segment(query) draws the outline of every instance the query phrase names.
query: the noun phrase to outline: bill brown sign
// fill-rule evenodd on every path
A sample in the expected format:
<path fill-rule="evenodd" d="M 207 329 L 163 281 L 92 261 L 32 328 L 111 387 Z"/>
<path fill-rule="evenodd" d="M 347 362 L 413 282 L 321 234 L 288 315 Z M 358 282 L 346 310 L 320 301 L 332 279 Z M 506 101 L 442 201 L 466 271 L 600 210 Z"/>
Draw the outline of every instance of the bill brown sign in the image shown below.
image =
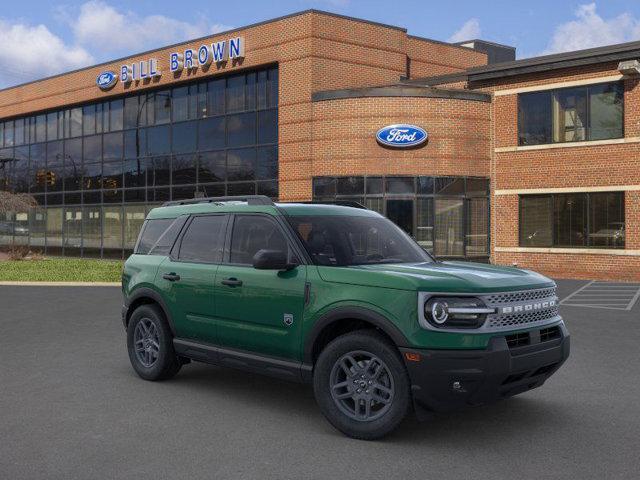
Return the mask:
<path fill-rule="evenodd" d="M 169 56 L 169 67 L 171 72 L 179 73 L 185 70 L 192 70 L 209 65 L 213 63 L 219 64 L 229 60 L 244 58 L 245 54 L 245 46 L 244 37 L 236 37 L 230 39 L 201 45 L 197 50 L 187 49 L 182 52 L 172 52 Z M 158 67 L 158 60 L 154 58 L 121 66 L 119 78 L 123 84 L 160 77 L 162 73 Z M 118 80 L 118 75 L 110 71 L 100 72 L 95 82 L 101 90 L 107 90 L 113 87 Z"/>

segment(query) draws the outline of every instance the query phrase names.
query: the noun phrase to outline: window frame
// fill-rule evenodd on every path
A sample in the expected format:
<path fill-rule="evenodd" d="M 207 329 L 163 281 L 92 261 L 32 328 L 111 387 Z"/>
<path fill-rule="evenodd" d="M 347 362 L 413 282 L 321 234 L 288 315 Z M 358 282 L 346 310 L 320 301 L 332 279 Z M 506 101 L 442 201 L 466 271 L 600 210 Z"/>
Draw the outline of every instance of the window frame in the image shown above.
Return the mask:
<path fill-rule="evenodd" d="M 558 145 L 576 143 L 615 140 L 625 138 L 626 132 L 625 112 L 626 110 L 625 85 L 623 80 L 601 82 L 590 84 L 573 86 L 550 89 L 546 89 L 520 93 L 517 94 L 517 129 L 516 131 L 518 147 L 528 147 L 546 145 Z M 587 125 L 585 128 L 585 140 L 573 140 L 553 141 L 554 126 L 553 99 L 560 92 L 573 90 L 586 89 L 586 113 Z M 591 139 L 592 120 L 591 115 L 591 92 L 594 87 L 599 87 L 605 85 L 615 85 L 619 87 L 621 91 L 622 106 L 621 113 L 621 135 L 619 136 L 605 138 Z M 544 92 L 549 94 L 550 107 L 551 117 L 549 121 L 551 129 L 549 142 L 533 143 L 521 143 L 521 139 L 523 135 L 521 131 L 522 124 L 521 119 L 521 110 L 522 98 L 528 95 L 540 94 Z"/>
<path fill-rule="evenodd" d="M 597 251 L 610 249 L 623 250 L 627 250 L 627 239 L 626 204 L 625 191 L 585 192 L 576 192 L 541 194 L 520 194 L 518 197 L 518 247 L 523 248 L 555 248 L 571 250 L 582 249 L 588 249 Z M 590 239 L 591 231 L 591 204 L 593 195 L 602 193 L 619 195 L 621 199 L 621 210 L 624 216 L 625 232 L 623 246 L 593 246 Z M 559 245 L 555 244 L 556 238 L 556 201 L 557 197 L 568 195 L 584 195 L 586 199 L 585 220 L 585 232 L 586 244 L 573 246 Z M 523 225 L 522 216 L 523 203 L 522 199 L 526 197 L 551 197 L 551 214 L 550 236 L 551 240 L 550 244 L 533 246 L 522 244 Z"/>
<path fill-rule="evenodd" d="M 270 221 L 274 223 L 284 236 L 289 248 L 289 257 L 295 257 L 299 265 L 307 265 L 311 263 L 311 259 L 308 255 L 297 236 L 288 223 L 278 216 L 257 212 L 249 212 L 245 213 L 237 213 L 229 214 L 230 218 L 227 224 L 227 230 L 225 240 L 225 247 L 223 253 L 222 265 L 253 268 L 252 264 L 230 262 L 232 237 L 237 217 L 243 216 L 265 217 Z"/>
<path fill-rule="evenodd" d="M 189 215 L 181 229 L 168 255 L 172 262 L 176 263 L 191 264 L 220 265 L 224 257 L 228 235 L 230 214 L 223 212 L 217 212 L 215 213 L 195 214 Z M 186 260 L 180 258 L 180 252 L 184 238 L 195 218 L 200 217 L 213 217 L 215 216 L 220 216 L 225 217 L 226 221 L 224 224 L 224 232 L 222 238 L 222 257 L 220 262 Z"/>

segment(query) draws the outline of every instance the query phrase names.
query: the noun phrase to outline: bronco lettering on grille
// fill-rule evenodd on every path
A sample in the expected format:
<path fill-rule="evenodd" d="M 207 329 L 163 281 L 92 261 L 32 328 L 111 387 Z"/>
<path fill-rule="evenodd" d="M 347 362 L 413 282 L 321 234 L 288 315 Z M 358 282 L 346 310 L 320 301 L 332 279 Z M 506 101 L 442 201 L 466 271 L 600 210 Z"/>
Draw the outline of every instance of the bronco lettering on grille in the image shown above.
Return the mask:
<path fill-rule="evenodd" d="M 508 314 L 541 310 L 552 308 L 556 306 L 556 300 L 549 300 L 547 301 L 538 302 L 509 306 L 501 307 L 498 311 L 502 314 Z"/>

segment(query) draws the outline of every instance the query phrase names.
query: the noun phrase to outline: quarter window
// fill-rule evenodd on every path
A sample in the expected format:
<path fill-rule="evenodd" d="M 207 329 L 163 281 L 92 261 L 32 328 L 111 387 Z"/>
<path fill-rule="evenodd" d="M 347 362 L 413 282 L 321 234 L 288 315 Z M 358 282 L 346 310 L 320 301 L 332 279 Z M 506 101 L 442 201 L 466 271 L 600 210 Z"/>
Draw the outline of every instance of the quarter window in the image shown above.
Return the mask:
<path fill-rule="evenodd" d="M 173 223 L 174 219 L 154 219 L 146 221 L 139 238 L 135 253 L 140 254 L 147 254 L 166 230 Z"/>
<path fill-rule="evenodd" d="M 518 98 L 518 145 L 529 145 L 609 139 L 623 137 L 623 83 L 617 82 L 589 86 L 520 94 Z"/>

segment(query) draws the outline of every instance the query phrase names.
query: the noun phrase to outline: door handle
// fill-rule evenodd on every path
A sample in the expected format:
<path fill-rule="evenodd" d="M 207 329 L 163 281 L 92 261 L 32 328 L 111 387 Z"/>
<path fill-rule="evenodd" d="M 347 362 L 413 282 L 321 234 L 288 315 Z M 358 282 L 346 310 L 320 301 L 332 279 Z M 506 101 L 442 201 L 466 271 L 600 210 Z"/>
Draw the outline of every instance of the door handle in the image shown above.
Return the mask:
<path fill-rule="evenodd" d="M 225 279 L 221 281 L 222 284 L 228 286 L 233 287 L 240 286 L 244 283 L 242 281 L 237 279 L 233 277 L 230 278 L 226 279 Z"/>
<path fill-rule="evenodd" d="M 162 278 L 171 282 L 180 280 L 181 276 L 175 273 L 176 272 L 172 272 L 170 273 L 166 273 L 162 275 Z"/>

